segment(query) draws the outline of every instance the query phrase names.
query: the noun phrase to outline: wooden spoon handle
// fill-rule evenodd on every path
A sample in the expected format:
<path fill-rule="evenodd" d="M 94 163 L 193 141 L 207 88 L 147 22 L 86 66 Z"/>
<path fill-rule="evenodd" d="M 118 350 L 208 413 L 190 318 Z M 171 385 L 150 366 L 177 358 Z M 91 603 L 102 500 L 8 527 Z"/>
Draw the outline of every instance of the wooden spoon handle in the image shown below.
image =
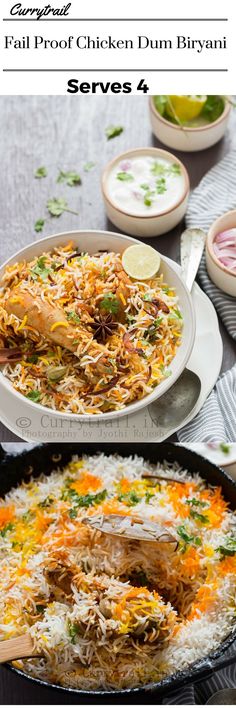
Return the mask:
<path fill-rule="evenodd" d="M 21 636 L 0 642 L 0 663 L 2 663 L 20 658 L 31 657 L 36 653 L 34 648 L 34 644 L 32 639 L 30 635 L 27 633 Z"/>

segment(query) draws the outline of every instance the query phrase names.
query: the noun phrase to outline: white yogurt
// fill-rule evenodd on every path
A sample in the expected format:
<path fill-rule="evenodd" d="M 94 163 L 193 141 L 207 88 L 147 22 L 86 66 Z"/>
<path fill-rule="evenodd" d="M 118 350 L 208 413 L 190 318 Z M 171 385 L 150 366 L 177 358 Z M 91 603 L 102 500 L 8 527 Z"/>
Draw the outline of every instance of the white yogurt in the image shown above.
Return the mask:
<path fill-rule="evenodd" d="M 108 195 L 116 207 L 130 214 L 141 216 L 157 215 L 169 210 L 179 202 L 183 196 L 185 189 L 184 176 L 181 167 L 178 162 L 168 160 L 160 157 L 154 158 L 147 155 L 136 157 L 131 157 L 116 163 L 111 170 L 107 182 L 107 189 Z"/>

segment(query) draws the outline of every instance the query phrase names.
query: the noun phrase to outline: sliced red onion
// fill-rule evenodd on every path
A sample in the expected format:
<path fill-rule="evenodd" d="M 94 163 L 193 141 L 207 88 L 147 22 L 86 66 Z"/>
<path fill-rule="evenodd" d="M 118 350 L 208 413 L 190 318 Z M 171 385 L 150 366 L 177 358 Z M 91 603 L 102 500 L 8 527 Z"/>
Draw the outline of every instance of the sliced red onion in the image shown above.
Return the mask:
<path fill-rule="evenodd" d="M 217 234 L 213 243 L 213 249 L 216 256 L 219 261 L 226 267 L 234 271 L 236 267 L 236 227 L 228 230 L 221 232 Z"/>
<path fill-rule="evenodd" d="M 128 171 L 131 167 L 131 162 L 127 160 L 122 162 L 121 161 L 120 166 L 121 170 L 124 172 Z"/>

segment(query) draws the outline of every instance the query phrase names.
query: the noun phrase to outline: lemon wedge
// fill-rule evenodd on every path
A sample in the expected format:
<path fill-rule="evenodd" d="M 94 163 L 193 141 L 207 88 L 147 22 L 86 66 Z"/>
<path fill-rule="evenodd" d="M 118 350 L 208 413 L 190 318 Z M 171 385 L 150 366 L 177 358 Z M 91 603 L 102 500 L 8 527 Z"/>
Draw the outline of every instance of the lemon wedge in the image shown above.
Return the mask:
<path fill-rule="evenodd" d="M 161 260 L 159 253 L 155 249 L 148 245 L 141 244 L 139 245 L 133 245 L 129 247 L 123 252 L 122 259 L 122 264 L 125 271 L 130 277 L 139 280 L 147 280 L 155 276 L 159 269 Z"/>
<path fill-rule="evenodd" d="M 169 116 L 178 120 L 183 123 L 196 119 L 200 114 L 207 99 L 207 95 L 186 95 L 168 95 L 169 100 L 166 106 L 166 112 Z"/>

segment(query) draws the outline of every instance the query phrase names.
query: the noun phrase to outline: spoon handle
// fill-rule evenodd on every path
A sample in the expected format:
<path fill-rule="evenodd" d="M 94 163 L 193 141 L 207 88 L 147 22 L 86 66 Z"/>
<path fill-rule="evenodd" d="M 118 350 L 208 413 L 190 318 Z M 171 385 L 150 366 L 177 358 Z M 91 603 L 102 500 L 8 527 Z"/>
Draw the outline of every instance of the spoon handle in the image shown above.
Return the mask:
<path fill-rule="evenodd" d="M 26 634 L 6 640 L 0 641 L 0 663 L 4 663 L 10 661 L 21 658 L 30 657 L 35 654 L 34 644 L 30 634 L 26 633 Z"/>
<path fill-rule="evenodd" d="M 186 229 L 181 236 L 180 246 L 181 266 L 183 279 L 189 291 L 191 291 L 201 259 L 205 244 L 206 239 L 206 235 L 202 229 L 194 228 Z"/>

